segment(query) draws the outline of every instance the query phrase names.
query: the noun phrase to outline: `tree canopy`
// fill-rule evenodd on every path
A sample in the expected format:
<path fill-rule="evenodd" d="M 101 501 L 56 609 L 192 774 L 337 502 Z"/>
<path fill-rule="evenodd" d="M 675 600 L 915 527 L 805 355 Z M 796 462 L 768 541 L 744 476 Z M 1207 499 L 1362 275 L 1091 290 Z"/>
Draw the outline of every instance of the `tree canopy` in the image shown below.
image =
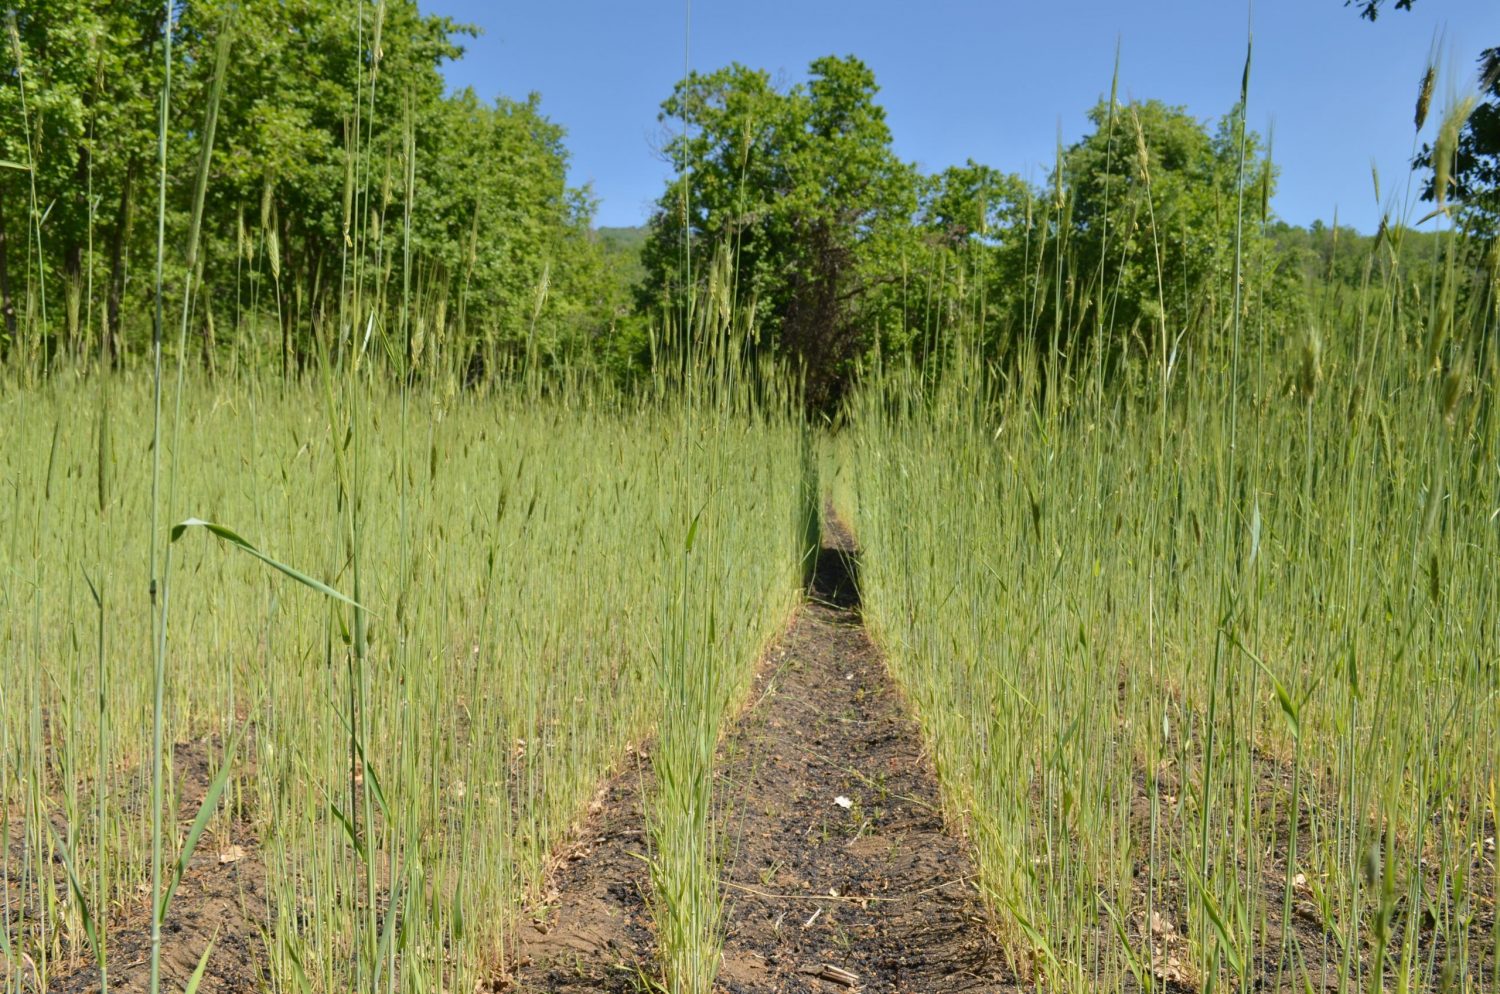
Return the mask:
<path fill-rule="evenodd" d="M 682 129 L 665 147 L 681 172 L 660 197 L 645 252 L 648 279 L 643 294 L 648 303 L 681 308 L 688 282 L 702 279 L 682 269 L 684 234 L 711 251 L 732 253 L 737 297 L 757 311 L 769 346 L 806 369 L 809 404 L 822 408 L 837 400 L 858 357 L 873 339 L 875 288 L 894 279 L 889 247 L 909 232 L 917 203 L 917 173 L 895 155 L 872 71 L 856 58 L 824 57 L 810 64 L 807 82 L 778 91 L 766 72 L 735 64 L 708 74 L 690 74 L 662 105 L 661 121 L 679 121 Z"/>
<path fill-rule="evenodd" d="M 1296 309 L 1297 268 L 1264 233 L 1275 176 L 1253 131 L 1242 135 L 1236 110 L 1211 128 L 1182 109 L 1153 101 L 1097 105 L 1089 114 L 1094 130 L 1062 152 L 1047 191 L 973 160 L 925 176 L 895 155 L 871 70 L 853 57 L 814 60 L 806 82 L 778 89 L 766 72 L 737 64 L 686 78 L 662 105 L 661 120 L 676 129 L 665 150 L 679 169 L 658 202 L 645 252 L 642 305 L 679 313 L 716 271 L 704 259 L 725 252 L 733 261 L 734 294 L 759 318 L 764 344 L 805 369 L 809 407 L 826 412 L 835 407 L 855 370 L 877 352 L 904 353 L 924 363 L 960 333 L 970 335 L 993 361 L 1012 361 L 1021 342 L 1065 350 L 1097 342 L 1111 355 L 1158 352 L 1220 327 L 1230 311 L 1237 245 L 1242 263 L 1265 275 L 1263 300 L 1284 317 Z"/>
<path fill-rule="evenodd" d="M 594 202 L 587 191 L 567 187 L 564 131 L 544 115 L 538 97 L 482 99 L 470 91 L 447 95 L 440 66 L 461 56 L 468 27 L 420 12 L 414 0 L 371 5 L 329 0 L 202 0 L 181 6 L 173 22 L 168 141 L 168 245 L 182 245 L 198 164 L 198 144 L 216 45 L 227 34 L 231 46 L 207 191 L 195 323 L 208 362 L 274 354 L 286 368 L 301 368 L 319 350 L 375 350 L 393 361 L 458 368 L 554 361 L 591 355 L 613 320 L 603 252 L 589 232 Z M 0 352 L 97 354 L 125 362 L 146 343 L 155 246 L 158 102 L 165 76 L 163 6 L 146 0 L 17 0 L 0 54 L 0 287 Z M 398 317 L 388 305 L 399 298 L 408 304 Z"/>
<path fill-rule="evenodd" d="M 1500 234 L 1500 47 L 1485 49 L 1478 58 L 1479 93 L 1484 99 L 1475 105 L 1459 131 L 1453 148 L 1446 197 L 1459 203 L 1464 211 L 1466 224 L 1477 233 L 1491 237 Z M 1414 161 L 1414 168 L 1430 170 L 1422 194 L 1424 200 L 1437 201 L 1436 143 L 1425 143 Z"/>
<path fill-rule="evenodd" d="M 1183 108 L 1148 100 L 1113 106 L 1103 101 L 1089 112 L 1096 129 L 1064 152 L 1062 186 L 1069 194 L 1071 269 L 1077 274 L 1080 293 L 1094 313 L 1081 329 L 1087 335 L 1096 327 L 1112 327 L 1154 352 L 1163 336 L 1175 337 L 1186 328 L 1215 327 L 1229 305 L 1221 290 L 1232 287 L 1236 238 L 1241 238 L 1242 256 L 1252 256 L 1260 250 L 1259 215 L 1273 188 L 1274 176 L 1254 132 L 1245 133 L 1244 208 L 1252 223 L 1239 227 L 1241 154 L 1238 110 L 1226 115 L 1212 132 Z"/>
<path fill-rule="evenodd" d="M 158 109 L 171 54 L 166 126 L 166 245 L 181 246 L 189 226 L 216 50 L 227 39 L 229 50 L 197 257 L 166 253 L 168 293 L 189 304 L 191 347 L 206 367 L 270 364 L 293 376 L 318 361 L 384 364 L 390 371 L 467 381 L 555 367 L 634 379 L 681 340 L 657 334 L 711 294 L 726 295 L 749 335 L 744 347 L 802 370 L 809 409 L 831 415 L 864 365 L 907 358 L 919 367 L 960 351 L 1012 368 L 1048 349 L 1070 357 L 1091 350 L 1116 367 L 1189 349 L 1208 355 L 1232 315 L 1236 274 L 1255 285 L 1256 329 L 1270 335 L 1304 321 L 1308 285 L 1337 274 L 1340 287 L 1356 286 L 1337 230 L 1305 232 L 1280 223 L 1269 210 L 1276 173 L 1236 107 L 1214 123 L 1157 101 L 1100 101 L 1089 113 L 1089 133 L 1064 149 L 1042 187 L 972 159 L 927 174 L 897 155 L 873 71 L 855 56 L 819 57 L 793 85 L 739 63 L 683 78 L 661 104 L 665 156 L 676 166 L 644 231 L 594 232 L 592 192 L 569 185 L 566 136 L 535 94 L 513 97 L 446 91 L 441 67 L 460 56 L 472 28 L 422 13 L 414 0 L 352 5 L 336 0 L 206 0 L 177 6 L 169 33 L 159 4 L 145 0 L 16 0 L 0 57 L 0 360 L 44 369 L 58 356 L 127 366 L 148 354 L 153 335 Z M 1480 64 L 1487 97 L 1457 138 L 1451 195 L 1474 218 L 1500 218 L 1500 53 L 1489 49 Z M 1392 266 L 1420 256 L 1394 245 Z"/>

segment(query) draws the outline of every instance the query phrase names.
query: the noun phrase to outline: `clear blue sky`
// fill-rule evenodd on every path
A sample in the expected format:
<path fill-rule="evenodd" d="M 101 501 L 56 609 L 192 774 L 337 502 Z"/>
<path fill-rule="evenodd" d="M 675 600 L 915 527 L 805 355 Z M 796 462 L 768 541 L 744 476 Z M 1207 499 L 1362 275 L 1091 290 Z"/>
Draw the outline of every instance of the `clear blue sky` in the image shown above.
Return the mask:
<path fill-rule="evenodd" d="M 573 183 L 590 183 L 600 200 L 600 225 L 631 225 L 643 222 L 669 171 L 656 152 L 663 132 L 655 114 L 689 59 L 693 69 L 710 70 L 735 60 L 797 82 L 813 57 L 856 54 L 875 71 L 898 154 L 931 172 L 970 158 L 1041 182 L 1049 171 L 1058 141 L 1073 142 L 1087 129 L 1086 111 L 1108 93 L 1117 39 L 1121 47 L 1121 95 L 1180 104 L 1200 118 L 1218 118 L 1236 100 L 1250 11 L 1238 0 L 760 0 L 694 0 L 690 15 L 681 0 L 579 0 L 504 4 L 479 0 L 419 0 L 424 12 L 445 14 L 483 29 L 462 59 L 445 70 L 452 88 L 471 87 L 483 98 L 541 92 L 543 112 L 567 129 Z M 1432 119 L 1452 89 L 1472 85 L 1474 60 L 1484 47 L 1500 45 L 1500 0 L 1418 0 L 1411 12 L 1387 8 L 1373 25 L 1338 0 L 1258 0 L 1253 11 L 1255 50 L 1248 120 L 1263 135 L 1271 131 L 1282 176 L 1273 209 L 1293 224 L 1333 218 L 1371 232 L 1380 218 L 1371 180 L 1371 161 L 1379 167 L 1382 195 L 1388 202 L 1407 180 L 1416 85 L 1435 38 L 1441 41 L 1444 67 Z"/>

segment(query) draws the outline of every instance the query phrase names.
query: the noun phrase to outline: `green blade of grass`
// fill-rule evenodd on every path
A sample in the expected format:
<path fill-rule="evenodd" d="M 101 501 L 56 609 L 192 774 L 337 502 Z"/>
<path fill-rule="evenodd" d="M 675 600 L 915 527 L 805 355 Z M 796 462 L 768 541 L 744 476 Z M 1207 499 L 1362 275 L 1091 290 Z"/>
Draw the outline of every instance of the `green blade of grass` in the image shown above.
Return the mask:
<path fill-rule="evenodd" d="M 219 538 L 238 548 L 294 580 L 318 592 L 362 610 L 368 609 L 332 587 L 259 551 L 255 546 L 231 529 L 221 525 L 195 518 L 189 518 L 173 526 L 170 534 L 172 543 L 178 541 L 187 530 L 193 528 L 202 528 Z"/>
<path fill-rule="evenodd" d="M 227 784 L 235 755 L 248 727 L 248 721 L 241 725 L 229 742 L 223 759 L 200 805 L 184 842 L 183 849 L 171 871 L 171 875 L 164 888 L 160 901 L 160 917 L 164 919 L 174 893 L 187 871 L 196 848 L 204 832 L 217 811 L 219 799 Z"/>

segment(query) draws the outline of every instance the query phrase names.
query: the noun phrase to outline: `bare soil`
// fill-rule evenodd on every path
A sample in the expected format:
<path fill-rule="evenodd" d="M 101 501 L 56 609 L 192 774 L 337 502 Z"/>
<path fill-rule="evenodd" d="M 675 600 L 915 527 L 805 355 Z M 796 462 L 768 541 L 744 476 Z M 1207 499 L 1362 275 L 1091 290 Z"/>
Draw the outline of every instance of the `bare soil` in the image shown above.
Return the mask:
<path fill-rule="evenodd" d="M 264 931 L 269 920 L 265 868 L 253 826 L 241 811 L 203 836 L 176 892 L 163 925 L 161 967 L 164 990 L 183 990 L 209 945 L 213 944 L 199 988 L 201 994 L 248 994 L 268 988 Z M 115 909 L 108 924 L 107 962 L 109 990 L 128 994 L 149 991 L 150 895 L 143 893 L 125 909 Z M 188 742 L 174 748 L 173 767 L 179 794 L 178 819 L 183 829 L 192 822 L 211 783 L 222 748 L 210 742 Z M 89 957 L 54 970 L 47 989 L 57 994 L 83 994 L 101 989 L 99 970 Z"/>
<path fill-rule="evenodd" d="M 1009 969 L 976 888 L 967 844 L 944 828 L 936 778 L 917 729 L 860 619 L 857 554 L 846 528 L 830 518 L 810 596 L 760 662 L 749 701 L 722 745 L 716 776 L 726 829 L 723 881 L 727 901 L 720 989 L 725 994 L 773 992 L 935 992 L 1028 990 L 1034 981 Z M 658 973 L 647 899 L 649 881 L 642 801 L 651 783 L 649 746 L 625 756 L 621 771 L 602 785 L 578 836 L 559 853 L 545 897 L 521 926 L 489 989 L 518 994 L 649 991 Z M 164 987 L 181 991 L 210 941 L 214 943 L 200 991 L 244 994 L 269 989 L 265 934 L 271 920 L 261 848 L 249 813 L 237 810 L 203 839 L 171 906 L 163 937 Z M 1156 990 L 1184 994 L 1205 990 L 1213 969 L 1194 960 L 1184 933 L 1194 905 L 1180 867 L 1170 864 L 1149 875 L 1153 795 L 1159 845 L 1180 850 L 1196 823 L 1178 770 L 1170 763 L 1155 771 L 1138 770 L 1131 812 L 1131 859 L 1140 868 L 1120 922 L 1136 949 L 1150 951 L 1141 967 Z M 1320 913 L 1311 884 L 1294 874 L 1288 950 L 1282 950 L 1276 923 L 1288 873 L 1284 839 L 1261 859 L 1260 897 L 1274 924 L 1248 952 L 1246 984 L 1258 990 L 1288 987 L 1305 975 L 1316 990 L 1338 991 L 1369 985 L 1370 921 L 1361 921 L 1352 962 L 1340 955 L 1339 931 Z M 1406 915 L 1418 914 L 1419 957 L 1443 963 L 1454 935 L 1462 934 L 1471 953 L 1470 977 L 1495 976 L 1495 864 L 1492 842 L 1470 869 L 1471 920 L 1437 929 L 1432 909 L 1445 907 L 1436 877 L 1429 882 L 1425 908 L 1395 907 L 1386 973 L 1392 980 Z M 143 895 L 110 911 L 109 983 L 123 994 L 148 990 L 150 905 Z M 208 787 L 221 746 L 211 741 L 178 744 L 173 757 L 181 826 L 190 823 Z M 1251 772 L 1263 824 L 1289 821 L 1293 780 L 1286 762 L 1259 756 Z M 76 952 L 71 960 L 49 965 L 48 990 L 69 994 L 100 989 L 98 969 Z M 35 880 L 6 873 L 1 880 L 8 905 L 34 918 L 41 892 Z M 1308 813 L 1329 803 L 1304 777 L 1299 852 L 1309 851 Z M 26 839 L 15 821 L 6 868 L 26 866 Z M 65 901 L 66 880 L 56 860 L 46 885 Z M 35 966 L 24 961 L 7 965 L 30 975 L 35 987 Z M 1496 826 L 1486 822 L 1480 836 L 1493 839 Z M 1127 976 L 1125 990 L 1143 986 Z"/>
<path fill-rule="evenodd" d="M 942 992 L 1015 988 L 973 882 L 974 869 L 964 842 L 946 833 L 940 812 L 937 781 L 918 734 L 859 618 L 856 556 L 850 534 L 835 520 L 829 526 L 810 598 L 761 662 L 748 707 L 722 745 L 717 792 L 727 811 L 726 928 L 720 986 L 726 993 L 839 991 Z M 644 755 L 606 785 L 582 839 L 559 865 L 545 908 L 522 930 L 505 986 L 527 992 L 641 991 L 655 975 L 654 945 L 645 898 L 648 880 L 640 798 L 651 774 Z"/>

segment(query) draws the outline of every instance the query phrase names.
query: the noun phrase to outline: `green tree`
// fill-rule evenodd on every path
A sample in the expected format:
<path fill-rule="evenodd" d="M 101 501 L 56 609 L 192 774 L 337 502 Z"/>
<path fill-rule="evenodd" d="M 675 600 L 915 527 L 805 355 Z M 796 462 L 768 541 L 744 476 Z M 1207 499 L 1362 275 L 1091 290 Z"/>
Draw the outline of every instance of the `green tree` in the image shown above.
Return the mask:
<path fill-rule="evenodd" d="M 1114 106 L 1102 102 L 1088 114 L 1096 129 L 1064 152 L 1060 176 L 1053 183 L 1064 192 L 1062 237 L 1053 238 L 1053 251 L 1062 253 L 1062 282 L 1052 306 L 1060 311 L 1038 327 L 1065 348 L 1100 333 L 1111 336 L 1110 351 L 1134 346 L 1143 351 L 1169 350 L 1182 342 L 1198 345 L 1228 317 L 1232 298 L 1240 188 L 1238 112 L 1223 117 L 1214 133 L 1183 109 L 1152 100 Z M 1259 153 L 1259 141 L 1253 132 L 1246 135 L 1244 223 L 1240 230 L 1242 259 L 1249 260 L 1264 250 L 1259 214 L 1273 191 L 1274 173 Z"/>
<path fill-rule="evenodd" d="M 598 300 L 602 252 L 588 236 L 594 206 L 591 194 L 566 186 L 567 155 L 563 129 L 543 116 L 536 93 L 523 102 L 499 98 L 490 106 L 466 90 L 443 102 L 420 128 L 414 247 L 434 299 L 462 316 L 458 358 L 471 376 L 483 369 L 515 368 L 530 363 L 584 362 L 590 358 L 592 321 L 604 305 Z"/>
<path fill-rule="evenodd" d="M 860 358 L 872 346 L 882 297 L 874 290 L 900 281 L 899 246 L 910 237 L 918 199 L 916 170 L 895 156 L 873 73 L 856 58 L 824 57 L 810 64 L 808 81 L 779 92 L 764 72 L 735 64 L 706 75 L 695 73 L 682 81 L 662 107 L 661 121 L 682 121 L 683 129 L 665 148 L 680 170 L 660 199 L 644 254 L 647 276 L 641 295 L 647 306 L 683 310 L 691 282 L 701 283 L 706 266 L 692 267 L 687 235 L 700 255 L 712 251 L 732 253 L 735 295 L 758 314 L 769 345 L 785 358 L 804 366 L 807 403 L 814 410 L 830 410 L 840 399 Z"/>
<path fill-rule="evenodd" d="M 168 137 L 166 236 L 167 288 L 176 295 L 188 282 L 180 252 L 191 206 L 210 73 L 219 39 L 228 33 L 232 54 L 218 118 L 198 262 L 194 345 L 206 360 L 276 361 L 290 374 L 323 353 L 336 363 L 371 350 L 397 368 L 476 372 L 520 366 L 529 347 L 541 361 L 591 362 L 619 308 L 603 250 L 591 237 L 592 197 L 567 185 L 565 135 L 541 111 L 539 99 L 482 101 L 469 92 L 446 96 L 441 64 L 460 57 L 467 28 L 447 18 L 423 15 L 414 0 L 350 3 L 340 0 L 198 0 L 174 5 Z M 157 135 L 163 78 L 164 7 L 158 0 L 17 0 L 5 18 L 0 70 L 0 353 L 41 369 L 59 352 L 126 362 L 149 345 L 156 250 Z"/>
<path fill-rule="evenodd" d="M 0 171 L 0 336 L 11 343 L 25 324 L 31 328 L 33 347 L 49 352 L 85 342 L 90 323 L 86 297 L 91 275 L 109 303 L 100 344 L 111 355 L 118 332 L 135 203 L 142 193 L 143 171 L 153 155 L 157 97 L 163 72 L 160 50 L 163 5 L 145 0 L 24 0 L 9 7 L 0 57 L 0 159 L 12 164 Z"/>
<path fill-rule="evenodd" d="M 1025 253 L 1029 212 L 1037 196 L 1019 177 L 971 160 L 922 179 L 918 223 L 919 245 L 906 249 L 903 311 L 907 320 L 889 324 L 883 342 L 888 354 L 907 353 L 922 364 L 939 359 L 960 333 L 970 332 L 971 344 L 989 358 L 996 358 L 1010 345 L 1017 314 L 1023 310 L 1027 280 Z"/>
<path fill-rule="evenodd" d="M 993 245 L 1008 231 L 1024 219 L 1024 208 L 1031 195 L 1020 178 L 968 159 L 963 166 L 951 166 L 926 182 L 921 211 L 923 223 L 929 230 L 940 233 L 947 242 L 957 245 L 974 242 Z"/>
<path fill-rule="evenodd" d="M 219 122 L 220 148 L 210 188 L 210 226 L 217 250 L 205 266 L 206 277 L 227 280 L 238 252 L 249 248 L 260 264 L 252 269 L 251 282 L 276 316 L 282 368 L 302 368 L 313 355 L 313 334 L 333 321 L 343 322 L 333 337 L 335 354 L 352 339 L 352 327 L 364 327 L 373 311 L 378 333 L 393 334 L 383 318 L 401 274 L 408 137 L 412 137 L 418 171 L 426 167 L 418 128 L 441 117 L 444 85 L 439 66 L 463 53 L 455 37 L 472 31 L 447 18 L 421 15 L 414 2 L 389 2 L 379 7 L 325 0 L 286 4 L 271 0 L 207 0 L 189 7 L 182 25 L 182 45 L 190 65 L 204 66 L 221 25 L 233 25 L 235 48 Z M 182 129 L 191 128 L 200 99 L 201 73 L 184 81 Z M 355 302 L 365 313 L 340 312 Z M 173 146 L 190 151 L 191 141 Z"/>

